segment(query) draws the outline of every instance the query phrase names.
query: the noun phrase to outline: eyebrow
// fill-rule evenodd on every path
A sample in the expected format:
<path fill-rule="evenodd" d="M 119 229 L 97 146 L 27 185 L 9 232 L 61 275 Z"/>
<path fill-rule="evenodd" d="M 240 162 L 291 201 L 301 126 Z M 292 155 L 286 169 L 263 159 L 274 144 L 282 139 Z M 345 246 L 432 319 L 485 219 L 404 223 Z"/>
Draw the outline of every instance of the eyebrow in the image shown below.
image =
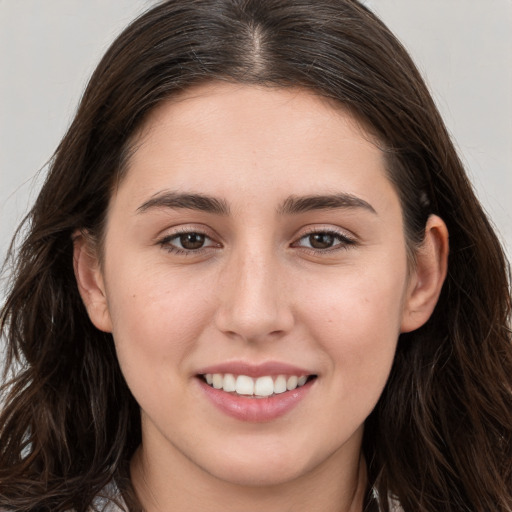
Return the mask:
<path fill-rule="evenodd" d="M 285 215 L 302 213 L 315 210 L 346 209 L 362 208 L 374 214 L 378 214 L 368 202 L 354 195 L 345 193 L 337 193 L 335 194 L 300 196 L 291 196 L 286 199 L 278 211 L 281 214 Z"/>
<path fill-rule="evenodd" d="M 376 215 L 375 209 L 368 202 L 354 195 L 345 193 L 299 196 L 289 196 L 276 211 L 281 215 L 290 215 L 303 213 L 316 210 L 347 209 L 362 208 Z M 209 213 L 226 216 L 230 214 L 230 208 L 225 200 L 198 193 L 181 193 L 169 191 L 157 194 L 137 208 L 137 213 L 143 213 L 151 209 L 157 208 L 186 209 L 202 211 Z"/>
<path fill-rule="evenodd" d="M 192 193 L 181 193 L 169 191 L 170 192 L 161 193 L 154 196 L 137 208 L 137 213 L 142 213 L 155 208 L 186 209 L 202 211 L 219 215 L 229 215 L 230 209 L 226 201 L 202 194 Z"/>

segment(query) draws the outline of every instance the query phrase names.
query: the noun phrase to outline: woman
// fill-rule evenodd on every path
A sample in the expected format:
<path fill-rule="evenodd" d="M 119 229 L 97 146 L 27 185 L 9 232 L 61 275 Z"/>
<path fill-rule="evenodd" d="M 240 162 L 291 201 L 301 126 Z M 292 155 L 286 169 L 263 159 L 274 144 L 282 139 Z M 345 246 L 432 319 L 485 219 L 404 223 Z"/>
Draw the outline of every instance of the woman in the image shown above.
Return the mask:
<path fill-rule="evenodd" d="M 512 508 L 512 350 L 509 326 L 510 296 L 505 256 L 472 190 L 424 83 L 403 48 L 375 16 L 353 0 L 297 1 L 176 0 L 163 3 L 136 20 L 113 44 L 94 73 L 72 125 L 55 154 L 48 178 L 31 212 L 1 321 L 7 344 L 7 369 L 13 372 L 0 419 L 0 504 L 8 510 L 305 510 L 504 511 Z"/>

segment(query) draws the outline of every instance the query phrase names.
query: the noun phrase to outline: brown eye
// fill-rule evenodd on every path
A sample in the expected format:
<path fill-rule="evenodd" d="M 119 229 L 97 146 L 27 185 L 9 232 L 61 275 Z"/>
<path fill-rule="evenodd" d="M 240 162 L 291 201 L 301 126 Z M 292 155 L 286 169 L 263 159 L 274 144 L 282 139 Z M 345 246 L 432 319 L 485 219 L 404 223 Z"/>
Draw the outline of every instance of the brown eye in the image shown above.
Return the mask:
<path fill-rule="evenodd" d="M 310 235 L 309 235 L 308 239 L 310 247 L 317 249 L 326 249 L 330 248 L 334 245 L 335 241 L 335 236 L 329 233 L 315 233 Z"/>
<path fill-rule="evenodd" d="M 196 250 L 202 248 L 205 243 L 206 238 L 204 234 L 191 232 L 192 233 L 186 233 L 179 235 L 179 241 L 182 248 L 188 250 Z"/>
<path fill-rule="evenodd" d="M 183 254 L 198 254 L 203 250 L 214 248 L 219 248 L 222 246 L 207 235 L 201 232 L 190 231 L 190 232 L 177 233 L 165 237 L 158 243 L 170 253 Z"/>
<path fill-rule="evenodd" d="M 327 252 L 339 249 L 346 249 L 351 246 L 356 244 L 356 241 L 341 233 L 333 231 L 317 231 L 304 235 L 291 245 L 295 247 L 300 247 L 320 252 Z"/>

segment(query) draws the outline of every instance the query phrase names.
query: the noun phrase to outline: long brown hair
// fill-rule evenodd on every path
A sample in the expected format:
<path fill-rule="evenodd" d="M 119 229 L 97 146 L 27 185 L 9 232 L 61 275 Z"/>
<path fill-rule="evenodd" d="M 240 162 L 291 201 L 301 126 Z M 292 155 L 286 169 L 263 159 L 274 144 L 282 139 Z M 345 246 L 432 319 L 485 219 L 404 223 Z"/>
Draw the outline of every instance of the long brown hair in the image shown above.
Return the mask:
<path fill-rule="evenodd" d="M 140 410 L 127 388 L 116 359 L 112 337 L 92 327 L 77 290 L 72 268 L 73 233 L 81 229 L 100 239 L 110 194 L 125 170 L 133 134 L 156 104 L 194 84 L 214 80 L 283 87 L 300 86 L 343 104 L 377 137 L 387 158 L 388 173 L 400 196 L 410 250 L 422 240 L 427 216 L 435 213 L 445 220 L 450 234 L 449 272 L 438 305 L 426 326 L 400 337 L 394 365 L 382 397 L 366 423 L 364 445 L 371 483 L 382 511 L 389 511 L 387 496 L 397 497 L 406 512 L 510 511 L 512 507 L 512 349 L 510 329 L 511 298 L 507 261 L 496 237 L 473 192 L 449 136 L 424 83 L 406 51 L 380 20 L 355 0 L 171 0 L 157 6 L 132 23 L 111 46 L 91 78 L 73 122 L 52 158 L 47 179 L 24 225 L 20 247 L 9 252 L 13 263 L 9 292 L 0 318 L 7 349 L 6 373 L 13 373 L 4 388 L 3 407 L 0 417 L 0 505 L 18 511 L 86 511 L 94 497 L 112 478 L 129 497 L 128 462 L 140 440 Z"/>

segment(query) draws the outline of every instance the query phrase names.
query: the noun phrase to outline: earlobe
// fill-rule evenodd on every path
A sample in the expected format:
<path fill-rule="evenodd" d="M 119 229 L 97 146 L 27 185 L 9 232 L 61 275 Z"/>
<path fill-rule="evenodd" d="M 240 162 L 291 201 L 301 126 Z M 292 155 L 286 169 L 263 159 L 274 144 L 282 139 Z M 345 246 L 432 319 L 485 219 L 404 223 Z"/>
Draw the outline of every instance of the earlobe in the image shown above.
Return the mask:
<path fill-rule="evenodd" d="M 449 236 L 447 228 L 443 220 L 435 215 L 431 215 L 426 224 L 424 241 L 416 253 L 416 264 L 410 279 L 405 302 L 401 327 L 401 332 L 410 332 L 420 327 L 427 322 L 431 315 L 439 298 L 447 272 L 449 245 Z"/>
<path fill-rule="evenodd" d="M 99 260 L 94 249 L 82 232 L 76 232 L 73 237 L 74 250 L 73 259 L 75 277 L 77 282 L 78 289 L 91 321 L 99 330 L 106 332 L 112 332 L 112 327 L 103 278 L 101 271 Z"/>

